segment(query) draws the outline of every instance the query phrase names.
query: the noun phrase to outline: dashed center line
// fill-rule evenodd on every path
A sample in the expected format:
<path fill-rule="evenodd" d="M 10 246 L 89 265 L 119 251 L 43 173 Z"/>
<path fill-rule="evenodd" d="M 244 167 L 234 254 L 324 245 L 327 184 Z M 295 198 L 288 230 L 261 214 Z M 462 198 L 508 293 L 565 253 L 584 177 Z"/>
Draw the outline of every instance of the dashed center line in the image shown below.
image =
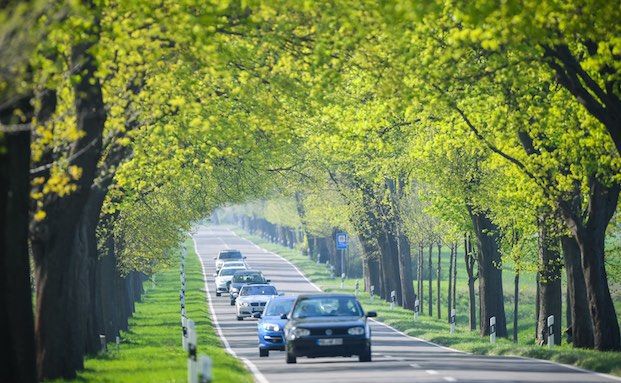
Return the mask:
<path fill-rule="evenodd" d="M 444 377 L 443 379 L 448 382 L 455 382 L 458 380 L 452 377 Z"/>
<path fill-rule="evenodd" d="M 439 374 L 438 373 L 438 372 L 434 370 L 426 370 L 426 374 L 427 373 L 431 375 Z"/>
<path fill-rule="evenodd" d="M 410 367 L 416 368 L 420 368 L 420 365 L 416 363 L 412 363 L 408 365 L 412 366 Z"/>

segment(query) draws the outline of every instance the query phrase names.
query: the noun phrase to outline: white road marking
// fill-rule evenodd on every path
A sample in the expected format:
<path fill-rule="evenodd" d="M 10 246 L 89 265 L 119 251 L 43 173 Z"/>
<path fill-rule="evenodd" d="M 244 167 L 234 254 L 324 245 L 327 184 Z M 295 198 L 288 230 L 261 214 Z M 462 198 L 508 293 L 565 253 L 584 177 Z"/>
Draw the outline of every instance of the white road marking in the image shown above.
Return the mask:
<path fill-rule="evenodd" d="M 438 372 L 434 370 L 426 370 L 425 372 L 431 375 L 439 374 L 438 373 Z"/>
<path fill-rule="evenodd" d="M 228 341 L 224 335 L 222 329 L 219 324 L 212 301 L 209 288 L 208 289 L 207 276 L 204 264 L 197 247 L 196 242 L 192 236 L 195 252 L 200 261 L 202 270 L 208 304 L 211 315 L 212 322 L 227 352 L 231 355 L 243 361 L 254 375 L 256 382 L 261 383 L 269 383 L 269 382 L 256 366 L 256 365 L 246 358 L 242 357 L 239 357 L 231 347 Z"/>
<path fill-rule="evenodd" d="M 412 366 L 410 367 L 416 368 L 420 368 L 420 365 L 416 363 L 412 363 L 408 365 Z"/>
<path fill-rule="evenodd" d="M 452 377 L 444 377 L 443 379 L 448 382 L 455 382 L 458 380 Z"/>

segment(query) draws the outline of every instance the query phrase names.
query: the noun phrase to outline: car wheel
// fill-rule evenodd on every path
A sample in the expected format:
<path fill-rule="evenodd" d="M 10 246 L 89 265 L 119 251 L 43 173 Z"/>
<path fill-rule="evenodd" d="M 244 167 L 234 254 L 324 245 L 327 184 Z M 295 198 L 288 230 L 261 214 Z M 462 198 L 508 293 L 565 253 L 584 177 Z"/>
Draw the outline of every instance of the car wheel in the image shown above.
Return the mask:
<path fill-rule="evenodd" d="M 259 356 L 262 357 L 268 357 L 269 355 L 269 350 L 267 349 L 259 348 Z"/>
<path fill-rule="evenodd" d="M 286 353 L 286 363 L 289 364 L 293 364 L 297 363 L 297 359 L 295 355 L 288 351 Z"/>
<path fill-rule="evenodd" d="M 240 321 L 242 321 L 244 318 L 240 316 L 237 316 L 237 320 Z"/>
<path fill-rule="evenodd" d="M 216 296 L 219 297 L 221 296 L 221 293 L 220 292 L 216 292 Z"/>
<path fill-rule="evenodd" d="M 233 306 L 235 305 L 235 301 L 234 300 L 230 300 L 230 305 Z"/>
<path fill-rule="evenodd" d="M 371 347 L 369 343 L 365 348 L 363 352 L 360 354 L 359 355 L 359 362 L 371 362 L 372 360 Z"/>

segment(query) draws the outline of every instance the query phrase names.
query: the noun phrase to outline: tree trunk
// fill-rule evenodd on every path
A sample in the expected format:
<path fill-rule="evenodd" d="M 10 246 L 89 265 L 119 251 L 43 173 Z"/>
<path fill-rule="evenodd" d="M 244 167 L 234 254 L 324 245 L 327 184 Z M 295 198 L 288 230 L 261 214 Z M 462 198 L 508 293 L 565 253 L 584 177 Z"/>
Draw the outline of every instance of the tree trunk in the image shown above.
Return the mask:
<path fill-rule="evenodd" d="M 476 305 L 475 288 L 474 284 L 476 279 L 474 275 L 474 271 L 475 257 L 473 252 L 472 244 L 469 237 L 466 233 L 464 236 L 464 255 L 468 279 L 469 301 L 469 318 L 470 330 L 472 331 L 476 330 L 477 326 L 476 315 Z"/>
<path fill-rule="evenodd" d="M 450 247 L 449 271 L 448 282 L 448 292 L 447 297 L 448 295 L 447 304 L 447 319 L 450 324 L 450 320 L 451 310 L 454 307 L 453 302 L 453 290 L 452 292 L 453 286 L 453 275 L 454 271 L 453 267 L 453 261 L 455 254 L 454 244 L 451 244 Z"/>
<path fill-rule="evenodd" d="M 434 243 L 430 242 L 428 250 L 428 296 L 429 300 L 428 302 L 429 306 L 428 308 L 429 316 L 432 317 L 433 315 L 433 267 L 432 258 L 433 248 L 433 244 Z"/>
<path fill-rule="evenodd" d="M 436 301 L 437 309 L 437 315 L 438 319 L 441 319 L 441 244 L 442 243 L 438 242 L 437 249 L 438 250 L 437 257 L 437 287 L 436 285 L 437 293 L 437 303 Z"/>
<path fill-rule="evenodd" d="M 519 271 L 516 271 L 514 278 L 514 302 L 513 325 L 513 340 L 516 344 L 518 341 L 518 325 L 519 293 L 519 282 L 520 276 Z"/>
<path fill-rule="evenodd" d="M 457 257 L 458 247 L 457 243 L 454 243 L 453 267 L 452 280 L 453 280 L 452 287 L 452 295 L 453 299 L 452 300 L 453 304 L 451 308 L 452 309 L 456 309 L 457 295 L 456 295 L 457 273 Z"/>
<path fill-rule="evenodd" d="M 382 271 L 382 282 L 384 289 L 382 292 L 382 298 L 389 302 L 391 298 L 390 295 L 393 290 L 396 293 L 399 300 L 401 296 L 401 280 L 399 272 L 397 244 L 393 235 L 389 233 L 384 229 L 380 235 L 380 240 L 378 241 L 381 255 Z"/>
<path fill-rule="evenodd" d="M 567 308 L 568 318 L 567 325 L 570 330 L 571 339 L 574 347 L 585 348 L 593 348 L 594 344 L 593 329 L 583 272 L 581 264 L 580 253 L 580 249 L 574 237 L 566 236 L 561 236 L 561 243 L 564 259 L 567 278 L 567 297 L 568 303 Z"/>
<path fill-rule="evenodd" d="M 475 212 L 468 206 L 473 225 L 477 239 L 478 268 L 480 311 L 480 330 L 481 336 L 489 335 L 489 319 L 496 316 L 496 335 L 499 337 L 507 337 L 506 321 L 502 280 L 501 256 L 498 248 L 497 237 L 498 228 L 489 218 L 484 212 Z"/>
<path fill-rule="evenodd" d="M 540 287 L 539 292 L 540 297 L 539 302 L 540 306 L 537 329 L 537 340 L 538 344 L 543 345 L 547 344 L 549 334 L 547 328 L 547 318 L 553 314 L 555 323 L 554 325 L 555 331 L 554 344 L 559 345 L 561 340 L 560 331 L 562 319 L 561 259 L 558 247 L 558 239 L 550 233 L 548 218 L 544 216 L 539 218 L 539 261 L 541 270 L 539 274 L 539 283 Z"/>
<path fill-rule="evenodd" d="M 424 277 L 423 273 L 424 267 L 424 246 L 421 242 L 419 246 L 418 263 L 418 280 L 419 292 L 418 297 L 419 295 L 419 312 L 422 314 L 424 311 Z"/>
<path fill-rule="evenodd" d="M 411 248 L 410 243 L 406 236 L 402 233 L 399 233 L 398 240 L 399 266 L 402 296 L 401 303 L 402 307 L 406 309 L 413 310 L 415 305 L 415 296 L 413 286 L 411 255 Z"/>
<path fill-rule="evenodd" d="M 30 269 L 28 251 L 29 192 L 30 182 L 29 178 L 30 160 L 30 131 L 0 134 L 0 343 L 5 356 L 0 366 L 0 382 L 36 382 L 34 326 L 30 278 Z M 11 116 L 5 116 L 0 109 L 0 123 L 11 123 Z"/>
<path fill-rule="evenodd" d="M 73 246 L 80 214 L 86 202 L 101 150 L 101 137 L 105 120 L 105 113 L 100 84 L 95 76 L 96 68 L 95 60 L 88 51 L 92 43 L 82 43 L 72 49 L 71 60 L 72 67 L 82 68 L 80 80 L 75 86 L 75 104 L 78 128 L 85 134 L 73 144 L 70 154 L 81 153 L 71 162 L 83 170 L 80 179 L 74 182 L 78 189 L 66 197 L 47 195 L 44 206 L 47 216 L 42 222 L 34 222 L 31 226 L 31 246 L 35 261 L 35 270 L 37 291 L 35 332 L 37 339 L 37 363 L 39 379 L 74 378 L 76 370 L 81 368 L 83 361 L 84 339 L 80 339 L 81 329 L 81 317 L 86 313 L 75 310 L 81 308 L 74 293 L 79 287 L 80 276 L 78 267 L 81 262 L 70 255 L 74 255 Z"/>

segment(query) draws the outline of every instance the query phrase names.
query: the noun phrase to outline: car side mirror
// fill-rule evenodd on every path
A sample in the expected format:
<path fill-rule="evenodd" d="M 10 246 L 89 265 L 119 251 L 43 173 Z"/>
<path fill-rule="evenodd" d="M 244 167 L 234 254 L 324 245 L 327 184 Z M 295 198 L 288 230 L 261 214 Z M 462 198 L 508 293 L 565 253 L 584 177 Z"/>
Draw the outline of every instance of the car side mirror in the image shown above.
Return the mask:
<path fill-rule="evenodd" d="M 375 311 L 370 311 L 366 313 L 366 317 L 368 318 L 377 317 L 377 312 Z"/>
<path fill-rule="evenodd" d="M 218 257 L 213 257 L 214 260 L 218 259 L 216 258 Z"/>
<path fill-rule="evenodd" d="M 247 259 L 247 256 L 243 256 L 243 259 Z"/>
<path fill-rule="evenodd" d="M 278 295 L 280 296 L 284 296 L 284 292 L 279 292 Z"/>
<path fill-rule="evenodd" d="M 270 279 L 266 279 L 267 284 L 268 283 L 272 281 Z"/>
<path fill-rule="evenodd" d="M 282 314 L 280 317 L 280 319 L 286 320 L 287 318 L 288 320 L 287 315 L 288 314 Z"/>

